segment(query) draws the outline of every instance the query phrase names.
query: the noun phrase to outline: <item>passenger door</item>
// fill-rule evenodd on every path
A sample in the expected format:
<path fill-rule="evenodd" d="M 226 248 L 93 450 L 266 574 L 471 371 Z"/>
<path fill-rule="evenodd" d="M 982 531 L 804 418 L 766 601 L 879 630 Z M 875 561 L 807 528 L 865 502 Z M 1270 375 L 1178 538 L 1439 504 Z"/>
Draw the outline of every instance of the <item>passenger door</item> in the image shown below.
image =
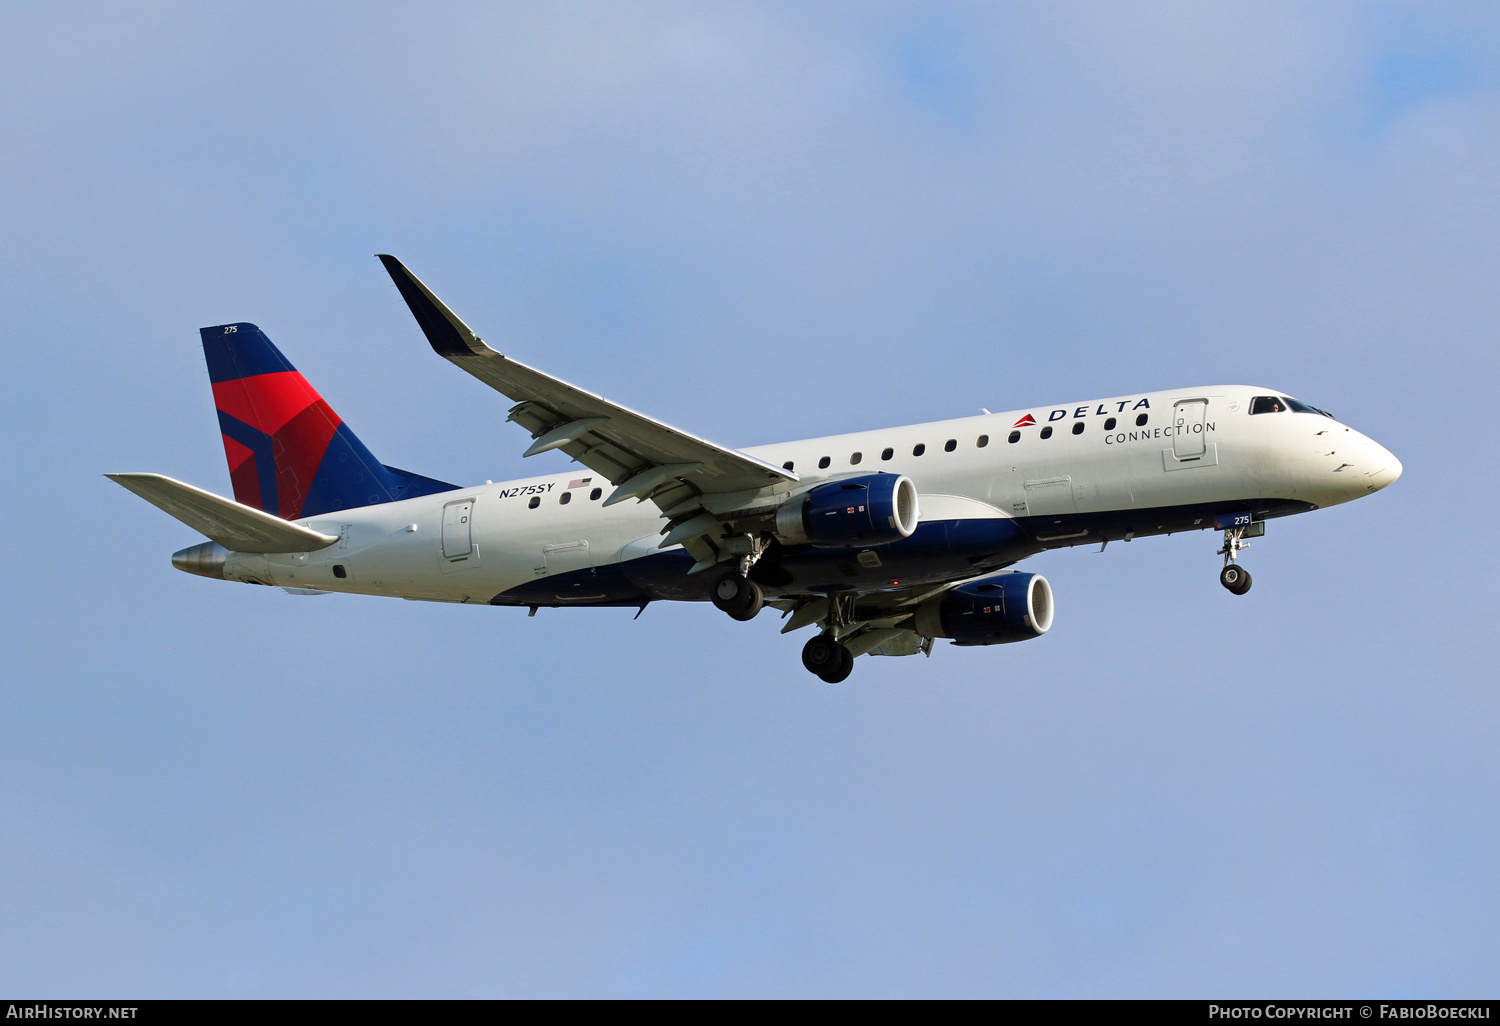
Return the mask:
<path fill-rule="evenodd" d="M 1180 461 L 1201 459 L 1206 451 L 1206 421 L 1207 399 L 1192 399 L 1175 402 L 1173 412 L 1173 456 Z"/>
<path fill-rule="evenodd" d="M 442 571 L 446 573 L 478 565 L 479 553 L 473 541 L 472 525 L 474 505 L 473 498 L 448 503 L 444 506 L 441 537 Z"/>

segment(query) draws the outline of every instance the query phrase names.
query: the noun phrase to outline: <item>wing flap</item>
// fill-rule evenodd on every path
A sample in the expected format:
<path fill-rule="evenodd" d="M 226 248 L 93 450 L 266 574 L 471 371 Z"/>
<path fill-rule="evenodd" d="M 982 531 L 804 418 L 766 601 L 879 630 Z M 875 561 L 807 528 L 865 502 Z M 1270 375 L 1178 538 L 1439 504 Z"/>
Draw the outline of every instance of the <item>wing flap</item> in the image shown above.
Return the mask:
<path fill-rule="evenodd" d="M 143 473 L 105 474 L 109 478 L 230 551 L 269 553 L 314 551 L 337 542 L 339 537 L 326 535 L 289 522 L 270 514 L 159 474 Z"/>

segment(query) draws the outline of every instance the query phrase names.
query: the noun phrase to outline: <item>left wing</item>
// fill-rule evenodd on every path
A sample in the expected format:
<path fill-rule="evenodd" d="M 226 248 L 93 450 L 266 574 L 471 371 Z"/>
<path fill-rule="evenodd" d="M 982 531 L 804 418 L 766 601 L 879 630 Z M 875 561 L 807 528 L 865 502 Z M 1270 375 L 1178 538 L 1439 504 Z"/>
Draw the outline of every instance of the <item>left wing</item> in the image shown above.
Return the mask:
<path fill-rule="evenodd" d="M 682 542 L 702 564 L 718 562 L 720 545 L 714 540 L 722 521 L 731 511 L 737 515 L 772 507 L 787 498 L 799 475 L 736 450 L 728 449 L 631 410 L 509 358 L 488 346 L 394 256 L 378 255 L 433 348 L 439 354 L 516 402 L 508 418 L 530 431 L 535 441 L 524 453 L 526 457 L 557 448 L 617 486 L 604 505 L 631 499 L 655 501 L 669 520 L 670 543 Z"/>

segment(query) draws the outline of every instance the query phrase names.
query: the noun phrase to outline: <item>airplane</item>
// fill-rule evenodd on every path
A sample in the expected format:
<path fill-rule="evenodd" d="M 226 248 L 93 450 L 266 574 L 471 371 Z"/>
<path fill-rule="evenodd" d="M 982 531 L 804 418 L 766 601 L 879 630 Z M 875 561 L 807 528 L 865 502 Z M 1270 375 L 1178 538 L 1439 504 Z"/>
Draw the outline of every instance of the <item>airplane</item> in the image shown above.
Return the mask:
<path fill-rule="evenodd" d="M 214 579 L 280 587 L 295 594 L 352 593 L 511 607 L 645 607 L 653 601 L 708 601 L 737 621 L 750 621 L 767 606 L 782 611 L 784 633 L 817 626 L 801 652 L 805 668 L 831 685 L 847 679 L 858 656 L 930 655 L 936 638 L 964 647 L 1012 643 L 1041 637 L 1053 626 L 1056 600 L 1046 578 L 1013 566 L 1048 550 L 1201 530 L 1223 532 L 1221 584 L 1236 596 L 1252 587 L 1238 554 L 1268 521 L 1361 498 L 1393 483 L 1404 468 L 1387 449 L 1325 412 L 1269 387 L 1219 385 L 1126 395 L 739 449 L 724 448 L 522 364 L 491 348 L 394 256 L 378 256 L 434 351 L 515 402 L 507 416 L 532 436 L 523 458 L 558 449 L 581 466 L 568 472 L 463 488 L 381 463 L 254 323 L 228 323 L 200 329 L 235 499 L 145 472 L 105 475 L 210 539 L 171 556 L 177 569 Z"/>

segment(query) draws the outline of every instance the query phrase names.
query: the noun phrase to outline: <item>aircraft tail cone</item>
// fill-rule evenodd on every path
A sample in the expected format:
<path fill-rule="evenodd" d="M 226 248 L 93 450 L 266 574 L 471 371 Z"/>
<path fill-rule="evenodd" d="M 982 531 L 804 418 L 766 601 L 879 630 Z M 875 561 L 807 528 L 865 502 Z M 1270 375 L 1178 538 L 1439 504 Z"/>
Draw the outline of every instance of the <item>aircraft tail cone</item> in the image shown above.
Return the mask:
<path fill-rule="evenodd" d="M 171 560 L 174 567 L 188 573 L 221 580 L 225 578 L 224 569 L 229 551 L 217 543 L 211 541 L 179 550 L 172 555 Z"/>

